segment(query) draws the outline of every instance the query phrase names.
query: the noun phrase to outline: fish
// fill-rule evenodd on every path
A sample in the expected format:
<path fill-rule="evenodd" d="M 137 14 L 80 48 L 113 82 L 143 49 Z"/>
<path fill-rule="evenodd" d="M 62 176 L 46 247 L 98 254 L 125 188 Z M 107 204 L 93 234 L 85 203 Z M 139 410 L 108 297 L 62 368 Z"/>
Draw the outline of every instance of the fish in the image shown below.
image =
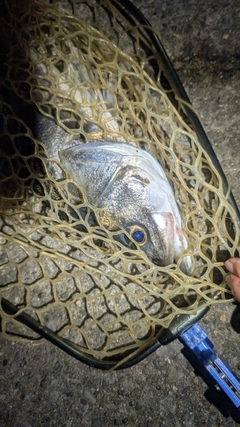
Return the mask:
<path fill-rule="evenodd" d="M 104 213 L 101 217 L 101 225 L 110 230 L 124 229 L 126 233 L 118 234 L 119 241 L 127 247 L 131 249 L 137 248 L 143 250 L 152 262 L 160 266 L 166 266 L 178 261 L 181 256 L 188 248 L 188 243 L 183 231 L 182 222 L 179 209 L 174 196 L 172 188 L 160 163 L 146 151 L 126 142 L 120 132 L 117 113 L 114 107 L 114 84 L 107 84 L 105 89 L 92 90 L 89 83 L 94 81 L 94 75 L 82 65 L 82 61 L 74 60 L 64 75 L 55 67 L 52 71 L 59 83 L 59 88 L 67 92 L 69 88 L 69 83 L 71 79 L 80 86 L 74 95 L 79 106 L 79 112 L 83 117 L 91 142 L 84 144 L 77 135 L 70 134 L 50 118 L 41 114 L 36 107 L 30 106 L 35 109 L 28 115 L 25 108 L 19 108 L 18 114 L 31 117 L 31 128 L 34 137 L 44 145 L 49 162 L 49 173 L 55 181 L 63 179 L 62 172 L 52 159 L 60 160 L 65 169 L 70 172 L 75 183 L 83 189 L 89 202 L 93 207 L 102 209 Z M 94 118 L 93 105 L 101 106 L 101 116 L 105 123 L 107 133 L 105 141 L 96 140 L 101 136 L 101 130 Z M 180 265 L 183 272 L 189 274 L 191 270 L 191 256 L 183 256 Z M 39 76 L 44 76 L 48 71 L 44 64 L 37 64 Z M 36 49 L 29 53 L 32 60 L 39 55 Z M 89 85 L 85 91 L 82 84 L 87 81 Z M 110 139 L 115 133 L 115 141 Z"/>
<path fill-rule="evenodd" d="M 145 150 L 126 143 L 93 141 L 89 143 L 75 145 L 58 151 L 59 159 L 66 170 L 70 172 L 75 183 L 83 188 L 90 204 L 94 207 L 104 210 L 102 225 L 111 230 L 115 230 L 119 227 L 123 228 L 128 234 L 123 233 L 119 238 L 122 244 L 130 248 L 136 247 L 144 251 L 149 259 L 155 264 L 161 266 L 166 266 L 178 261 L 180 257 L 188 248 L 188 243 L 183 231 L 180 213 L 172 188 L 160 163 L 150 154 Z M 180 264 L 181 271 L 189 275 L 191 268 L 191 256 L 184 256 Z M 126 236 L 130 234 L 131 240 Z"/>
<path fill-rule="evenodd" d="M 150 153 L 129 143 L 112 141 L 97 141 L 85 143 L 78 137 L 72 136 L 58 125 L 54 120 L 35 111 L 35 113 L 27 116 L 35 118 L 31 127 L 34 136 L 44 145 L 48 159 L 52 160 L 56 159 L 61 162 L 65 170 L 71 174 L 73 181 L 83 189 L 90 204 L 94 207 L 103 209 L 105 213 L 102 217 L 102 225 L 110 230 L 116 230 L 121 227 L 125 230 L 127 234 L 118 234 L 118 238 L 121 243 L 131 249 L 135 246 L 144 251 L 149 259 L 155 264 L 161 266 L 166 266 L 178 261 L 181 256 L 188 248 L 188 243 L 183 231 L 181 215 L 171 186 L 161 165 Z M 180 269 L 186 274 L 190 274 L 192 266 L 191 257 L 186 254 L 180 263 Z M 49 165 L 49 172 L 55 181 L 63 179 L 61 170 L 51 161 Z M 127 233 L 132 239 L 128 239 Z"/>

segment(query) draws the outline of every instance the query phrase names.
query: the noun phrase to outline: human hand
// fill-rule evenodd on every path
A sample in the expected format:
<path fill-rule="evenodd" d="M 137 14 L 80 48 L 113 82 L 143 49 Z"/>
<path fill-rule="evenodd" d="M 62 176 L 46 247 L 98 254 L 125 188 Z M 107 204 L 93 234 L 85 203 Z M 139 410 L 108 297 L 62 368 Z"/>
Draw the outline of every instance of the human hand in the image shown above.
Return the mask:
<path fill-rule="evenodd" d="M 225 265 L 227 269 L 230 273 L 227 277 L 226 279 L 228 284 L 232 291 L 234 298 L 240 302 L 240 258 L 231 258 L 225 262 Z"/>

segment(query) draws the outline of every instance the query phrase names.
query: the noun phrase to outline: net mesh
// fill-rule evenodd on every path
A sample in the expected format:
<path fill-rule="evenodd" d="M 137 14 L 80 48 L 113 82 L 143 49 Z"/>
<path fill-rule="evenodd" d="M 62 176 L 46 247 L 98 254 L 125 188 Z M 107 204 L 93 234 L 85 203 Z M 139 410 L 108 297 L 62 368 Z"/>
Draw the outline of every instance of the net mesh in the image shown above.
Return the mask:
<path fill-rule="evenodd" d="M 228 202 L 220 175 L 194 133 L 181 116 L 181 104 L 173 106 L 168 93 L 162 86 L 161 67 L 155 79 L 152 65 L 154 54 L 143 37 L 141 26 L 134 27 L 118 15 L 110 2 L 78 1 L 70 4 L 66 1 L 53 3 L 33 0 L 2 7 L 0 31 L 0 52 L 3 65 L 1 70 L 0 201 L 0 291 L 2 296 L 18 308 L 18 314 L 24 311 L 62 337 L 77 345 L 82 353 L 100 359 L 112 357 L 120 358 L 149 344 L 159 328 L 168 326 L 177 314 L 187 312 L 194 313 L 200 304 L 209 305 L 226 301 L 226 295 L 230 293 L 226 286 L 224 262 L 228 257 L 238 255 L 239 233 L 235 211 Z M 116 235 L 127 231 L 107 229 L 104 211 L 91 206 L 84 190 L 75 183 L 69 171 L 65 170 L 56 154 L 56 147 L 47 136 L 52 129 L 58 132 L 63 145 L 75 140 L 83 144 L 94 140 L 130 143 L 151 153 L 163 167 L 172 186 L 180 211 L 192 261 L 192 272 L 187 276 L 179 267 L 181 262 L 163 267 L 155 266 L 138 246 L 130 250 L 116 240 Z M 1 309 L 1 329 L 3 336 L 13 339 L 29 338 L 38 342 L 40 337 Z"/>

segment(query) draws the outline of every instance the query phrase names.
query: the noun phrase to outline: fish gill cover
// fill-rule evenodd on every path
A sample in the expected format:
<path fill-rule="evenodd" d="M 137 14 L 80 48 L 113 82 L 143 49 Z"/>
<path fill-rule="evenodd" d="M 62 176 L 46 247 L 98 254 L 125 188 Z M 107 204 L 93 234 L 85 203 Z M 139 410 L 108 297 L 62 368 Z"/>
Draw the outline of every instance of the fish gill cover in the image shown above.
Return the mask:
<path fill-rule="evenodd" d="M 177 314 L 186 312 L 194 313 L 200 304 L 207 305 L 224 302 L 231 296 L 226 284 L 224 262 L 227 258 L 238 254 L 239 236 L 236 214 L 228 199 L 221 177 L 193 131 L 182 118 L 180 103 L 174 107 L 169 98 L 170 89 L 162 88 L 161 65 L 143 36 L 140 26 L 133 26 L 120 16 L 110 1 L 49 2 L 35 1 L 1 3 L 0 48 L 1 60 L 0 209 L 0 295 L 18 308 L 17 314 L 25 312 L 60 336 L 77 345 L 82 353 L 100 359 L 112 357 L 119 359 L 149 344 L 161 327 L 167 327 Z M 125 228 L 110 226 L 107 210 L 91 205 L 87 193 L 74 179 L 71 173 L 60 161 L 57 150 L 94 141 L 131 144 L 150 153 L 162 166 L 171 185 L 181 214 L 183 231 L 188 247 L 176 262 L 163 266 L 155 265 Z M 15 320 L 16 315 L 8 313 L 1 308 L 1 329 L 3 336 L 12 339 L 28 338 L 38 343 L 41 337 Z M 187 275 L 182 271 L 181 262 L 187 255 L 190 270 Z M 122 243 L 121 236 L 125 236 L 130 245 Z M 160 66 L 158 74 L 154 73 L 156 65 Z"/>

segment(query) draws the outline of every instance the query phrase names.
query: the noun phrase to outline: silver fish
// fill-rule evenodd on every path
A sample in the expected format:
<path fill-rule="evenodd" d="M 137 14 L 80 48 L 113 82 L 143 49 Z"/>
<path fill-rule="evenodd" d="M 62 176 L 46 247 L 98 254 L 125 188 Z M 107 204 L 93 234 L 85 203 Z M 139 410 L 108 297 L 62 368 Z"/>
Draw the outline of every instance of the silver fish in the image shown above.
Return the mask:
<path fill-rule="evenodd" d="M 165 266 L 177 261 L 188 245 L 182 230 L 182 223 L 178 207 L 174 197 L 173 191 L 163 170 L 159 163 L 146 151 L 125 143 L 95 142 L 82 145 L 78 145 L 58 151 L 59 158 L 64 167 L 71 173 L 75 182 L 83 188 L 90 203 L 95 207 L 104 209 L 106 216 L 102 224 L 111 229 L 115 229 L 120 226 L 126 230 L 138 247 L 142 249 L 155 264 Z M 181 263 L 181 270 L 188 274 L 191 268 L 191 260 L 190 256 L 185 256 Z M 122 243 L 131 248 L 131 240 L 122 235 Z"/>
<path fill-rule="evenodd" d="M 171 187 L 163 170 L 158 162 L 147 152 L 125 143 L 124 138 L 120 135 L 116 109 L 114 109 L 114 84 L 107 84 L 106 89 L 92 90 L 89 82 L 96 83 L 94 76 L 82 63 L 81 54 L 75 49 L 76 58 L 63 75 L 56 67 L 51 70 L 59 83 L 59 90 L 68 93 L 70 80 L 80 85 L 75 94 L 79 107 L 79 112 L 84 117 L 88 132 L 93 140 L 97 140 L 100 129 L 93 119 L 94 115 L 92 105 L 97 104 L 101 110 L 101 115 L 109 132 L 108 141 L 116 131 L 115 142 L 97 142 L 82 144 L 80 140 L 71 136 L 57 125 L 54 121 L 37 113 L 35 114 L 34 135 L 44 144 L 49 159 L 57 158 L 72 175 L 75 182 L 83 188 L 90 203 L 97 208 L 103 208 L 105 213 L 102 224 L 108 228 L 114 230 L 120 227 L 125 229 L 139 248 L 141 248 L 154 263 L 165 266 L 177 261 L 181 255 L 188 247 L 187 241 L 183 233 L 180 213 Z M 61 179 L 61 172 L 54 162 L 50 162 L 49 171 L 55 180 Z M 185 256 L 181 263 L 181 267 L 184 272 L 189 273 L 191 269 L 191 260 L 190 256 Z M 119 238 L 127 246 L 131 248 L 133 244 L 123 233 Z M 47 73 L 45 64 L 39 64 L 38 74 L 43 75 Z M 29 51 L 32 60 L 39 55 L 37 49 Z M 88 82 L 89 86 L 85 95 L 82 86 L 82 82 Z"/>

